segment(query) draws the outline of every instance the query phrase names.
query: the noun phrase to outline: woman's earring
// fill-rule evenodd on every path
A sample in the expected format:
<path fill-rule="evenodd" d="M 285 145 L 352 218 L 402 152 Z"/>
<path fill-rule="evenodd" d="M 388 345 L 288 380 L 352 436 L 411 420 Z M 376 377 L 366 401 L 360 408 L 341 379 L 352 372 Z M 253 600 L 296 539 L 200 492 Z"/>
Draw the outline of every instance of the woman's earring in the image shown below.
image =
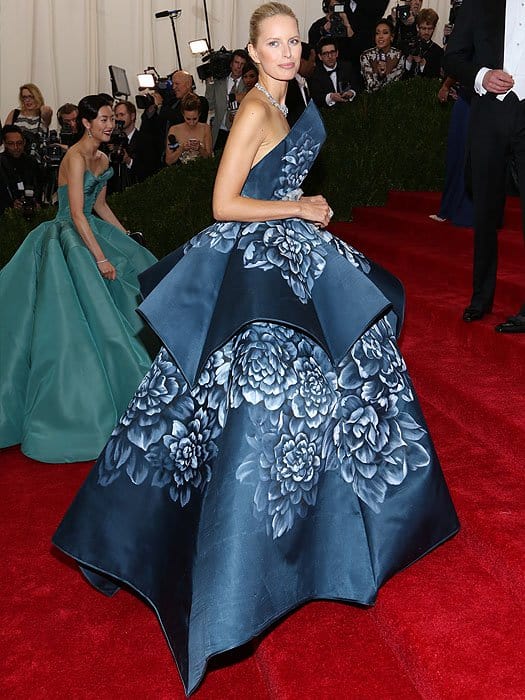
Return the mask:
<path fill-rule="evenodd" d="M 93 135 L 91 130 L 88 126 L 87 130 L 88 136 L 89 138 L 93 138 Z"/>

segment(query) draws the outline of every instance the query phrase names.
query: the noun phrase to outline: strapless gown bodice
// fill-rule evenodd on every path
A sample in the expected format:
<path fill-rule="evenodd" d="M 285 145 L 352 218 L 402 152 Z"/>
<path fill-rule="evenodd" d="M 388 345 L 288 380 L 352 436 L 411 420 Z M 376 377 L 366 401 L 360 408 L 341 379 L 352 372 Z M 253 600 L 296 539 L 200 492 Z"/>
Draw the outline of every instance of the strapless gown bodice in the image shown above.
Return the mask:
<path fill-rule="evenodd" d="M 93 174 L 90 170 L 86 170 L 84 174 L 84 185 L 83 190 L 84 198 L 83 211 L 86 216 L 91 216 L 97 196 L 113 175 L 113 168 L 107 168 L 103 173 L 97 176 Z M 57 189 L 58 203 L 58 209 L 56 219 L 63 220 L 71 219 L 71 214 L 69 202 L 67 185 L 62 185 Z"/>

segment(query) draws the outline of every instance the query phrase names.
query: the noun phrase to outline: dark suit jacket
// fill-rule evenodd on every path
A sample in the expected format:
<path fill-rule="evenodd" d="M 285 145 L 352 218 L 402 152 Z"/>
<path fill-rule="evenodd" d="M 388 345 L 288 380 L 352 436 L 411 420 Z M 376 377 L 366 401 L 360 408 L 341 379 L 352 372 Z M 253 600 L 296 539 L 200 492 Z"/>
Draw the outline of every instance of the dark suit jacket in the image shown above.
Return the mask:
<path fill-rule="evenodd" d="M 141 182 L 159 169 L 156 156 L 154 145 L 150 140 L 147 132 L 143 133 L 137 129 L 134 133 L 126 149 L 127 153 L 133 160 L 132 166 L 130 170 L 134 182 Z"/>
<path fill-rule="evenodd" d="M 506 5 L 505 0 L 498 1 L 492 0 L 464 0 L 459 10 L 453 31 L 448 41 L 444 59 L 444 68 L 447 75 L 451 75 L 468 88 L 472 89 L 478 72 L 483 66 L 492 69 L 499 69 L 503 67 L 505 31 L 505 21 Z"/>
<path fill-rule="evenodd" d="M 356 39 L 360 52 L 367 49 L 374 44 L 375 32 L 375 26 L 378 20 L 383 17 L 388 5 L 388 0 L 356 0 L 356 8 L 354 12 L 351 11 L 349 1 L 345 2 L 345 10 L 350 23 L 356 35 Z"/>
<path fill-rule="evenodd" d="M 325 99 L 327 94 L 334 92 L 333 84 L 330 76 L 323 65 L 317 65 L 308 83 L 310 88 L 311 95 L 318 107 L 327 107 Z M 354 90 L 358 92 L 360 82 L 356 72 L 352 64 L 338 59 L 336 71 L 338 85 L 349 83 Z"/>
<path fill-rule="evenodd" d="M 288 80 L 288 85 L 285 104 L 288 108 L 287 120 L 290 127 L 292 127 L 301 115 L 306 106 L 302 93 L 295 78 L 289 81 Z M 308 88 L 310 90 L 309 85 Z"/>

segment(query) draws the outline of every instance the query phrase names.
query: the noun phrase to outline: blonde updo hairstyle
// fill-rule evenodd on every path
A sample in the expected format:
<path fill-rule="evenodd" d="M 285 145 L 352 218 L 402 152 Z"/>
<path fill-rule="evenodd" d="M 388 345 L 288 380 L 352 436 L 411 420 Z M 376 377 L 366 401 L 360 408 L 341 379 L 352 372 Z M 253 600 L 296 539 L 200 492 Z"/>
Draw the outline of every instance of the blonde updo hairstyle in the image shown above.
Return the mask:
<path fill-rule="evenodd" d="M 31 83 L 23 84 L 19 89 L 19 100 L 20 108 L 23 109 L 24 107 L 24 102 L 22 99 L 22 91 L 25 90 L 29 91 L 32 95 L 37 105 L 37 108 L 40 109 L 44 104 L 44 100 L 42 94 L 40 90 L 36 85 Z"/>
<path fill-rule="evenodd" d="M 283 3 L 273 2 L 269 2 L 262 5 L 253 12 L 250 21 L 250 25 L 249 40 L 251 45 L 255 47 L 259 36 L 259 31 L 261 22 L 266 19 L 281 15 L 288 16 L 294 19 L 297 24 L 297 18 L 292 9 Z"/>

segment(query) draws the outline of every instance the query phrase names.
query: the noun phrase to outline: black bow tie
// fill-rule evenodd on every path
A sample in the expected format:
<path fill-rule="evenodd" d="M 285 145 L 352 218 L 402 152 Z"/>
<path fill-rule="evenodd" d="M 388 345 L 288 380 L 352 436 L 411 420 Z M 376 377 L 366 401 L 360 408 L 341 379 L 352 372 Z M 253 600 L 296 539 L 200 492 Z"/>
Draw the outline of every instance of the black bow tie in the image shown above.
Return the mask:
<path fill-rule="evenodd" d="M 326 71 L 328 75 L 330 75 L 338 70 L 336 69 L 338 68 L 333 68 L 335 69 L 331 69 Z"/>

